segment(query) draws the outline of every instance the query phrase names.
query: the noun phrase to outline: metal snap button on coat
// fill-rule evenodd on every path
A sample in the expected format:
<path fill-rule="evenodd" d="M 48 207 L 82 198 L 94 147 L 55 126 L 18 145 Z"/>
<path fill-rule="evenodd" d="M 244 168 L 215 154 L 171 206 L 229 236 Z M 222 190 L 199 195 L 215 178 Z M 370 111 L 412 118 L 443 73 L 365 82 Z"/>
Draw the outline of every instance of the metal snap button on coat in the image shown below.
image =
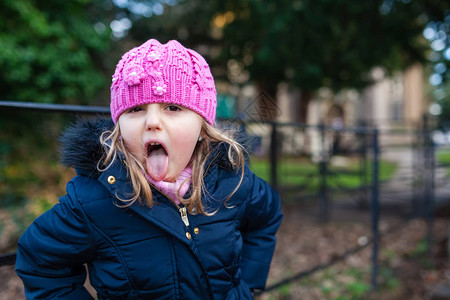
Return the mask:
<path fill-rule="evenodd" d="M 117 181 L 116 180 L 114 176 L 109 176 L 107 179 L 107 180 L 109 184 L 113 184 Z"/>
<path fill-rule="evenodd" d="M 197 227 L 194 228 L 194 233 L 197 234 L 199 233 L 199 228 Z"/>
<path fill-rule="evenodd" d="M 186 232 L 186 236 L 190 241 L 191 238 L 191 234 L 188 232 Z"/>

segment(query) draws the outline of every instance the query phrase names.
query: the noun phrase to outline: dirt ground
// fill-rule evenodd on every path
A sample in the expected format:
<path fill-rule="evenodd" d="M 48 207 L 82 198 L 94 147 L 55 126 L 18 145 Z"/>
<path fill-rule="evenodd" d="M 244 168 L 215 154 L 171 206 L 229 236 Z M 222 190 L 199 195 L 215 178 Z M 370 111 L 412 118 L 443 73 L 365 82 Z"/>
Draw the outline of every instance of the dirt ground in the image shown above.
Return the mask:
<path fill-rule="evenodd" d="M 433 245 L 432 256 L 427 254 L 425 241 L 427 230 L 426 223 L 419 218 L 406 222 L 398 217 L 381 215 L 380 229 L 389 233 L 381 238 L 379 250 L 379 268 L 378 287 L 376 291 L 370 291 L 372 250 L 370 244 L 363 250 L 326 269 L 317 272 L 306 278 L 299 279 L 272 291 L 255 297 L 260 300 L 282 299 L 333 300 L 371 299 L 400 300 L 437 300 L 448 299 L 444 292 L 450 285 L 450 266 L 448 252 L 449 218 L 445 217 L 436 218 L 433 227 Z M 283 207 L 285 217 L 278 234 L 278 241 L 268 281 L 268 286 L 322 263 L 326 263 L 353 247 L 367 243 L 371 236 L 370 213 L 354 209 L 342 211 L 334 210 L 329 223 L 318 223 L 314 207 L 307 207 L 296 204 L 290 204 Z M 13 267 L 0 267 L 0 299 L 9 300 L 18 300 L 25 299 L 21 282 L 14 272 Z"/>
<path fill-rule="evenodd" d="M 372 247 L 370 243 L 361 251 L 352 255 L 328 268 L 317 272 L 306 278 L 294 281 L 275 290 L 261 295 L 258 300 L 286 299 L 329 300 L 362 299 L 409 300 L 433 300 L 450 299 L 450 294 L 447 290 L 450 286 L 450 269 L 448 241 L 450 226 L 449 217 L 443 216 L 435 219 L 433 226 L 433 249 L 429 253 L 426 246 L 427 224 L 423 219 L 408 220 L 381 213 L 379 229 L 386 234 L 381 237 L 379 245 L 378 288 L 373 292 L 371 288 Z M 316 207 L 306 207 L 293 204 L 284 206 L 285 217 L 278 234 L 278 241 L 268 281 L 268 287 L 303 271 L 307 271 L 319 264 L 324 264 L 340 256 L 349 249 L 366 244 L 371 237 L 371 222 L 370 212 L 356 209 L 334 209 L 330 221 L 326 223 L 318 223 Z"/>

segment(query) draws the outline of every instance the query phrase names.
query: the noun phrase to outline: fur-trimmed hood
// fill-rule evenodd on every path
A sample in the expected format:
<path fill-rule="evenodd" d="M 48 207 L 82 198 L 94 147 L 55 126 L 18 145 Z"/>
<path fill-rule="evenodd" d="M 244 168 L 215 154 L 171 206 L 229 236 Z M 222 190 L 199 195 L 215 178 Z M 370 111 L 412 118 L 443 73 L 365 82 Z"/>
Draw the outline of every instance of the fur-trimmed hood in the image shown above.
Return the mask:
<path fill-rule="evenodd" d="M 103 147 L 100 142 L 100 136 L 104 131 L 113 130 L 114 124 L 111 119 L 95 118 L 97 119 L 80 119 L 65 130 L 60 139 L 61 144 L 60 159 L 61 162 L 64 166 L 73 168 L 78 171 L 76 172 L 96 177 L 100 174 L 97 168 L 98 163 L 102 158 L 104 154 Z"/>

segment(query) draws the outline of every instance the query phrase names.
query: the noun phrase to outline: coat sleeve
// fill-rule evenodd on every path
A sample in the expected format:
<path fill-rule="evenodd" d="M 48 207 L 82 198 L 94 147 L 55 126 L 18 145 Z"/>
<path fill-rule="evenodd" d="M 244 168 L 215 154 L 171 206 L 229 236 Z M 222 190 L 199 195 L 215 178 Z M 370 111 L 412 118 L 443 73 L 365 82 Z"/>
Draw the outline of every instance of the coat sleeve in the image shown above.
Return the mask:
<path fill-rule="evenodd" d="M 276 243 L 276 239 L 275 235 L 281 223 L 283 215 L 282 216 L 280 201 L 278 194 L 263 180 L 255 175 L 248 169 L 246 171 L 249 175 L 251 186 L 251 191 L 245 214 L 241 226 L 241 230 L 243 238 L 243 246 L 241 258 L 241 271 L 242 277 L 251 289 L 264 289 Z"/>
<path fill-rule="evenodd" d="M 26 299 L 93 299 L 83 285 L 86 278 L 86 270 L 83 264 L 91 259 L 94 251 L 93 246 L 95 244 L 83 214 L 81 207 L 76 198 L 76 193 L 73 184 L 69 183 L 67 187 L 67 195 L 61 198 L 59 203 L 34 221 L 21 237 L 18 243 L 16 266 L 16 272 L 24 282 Z"/>

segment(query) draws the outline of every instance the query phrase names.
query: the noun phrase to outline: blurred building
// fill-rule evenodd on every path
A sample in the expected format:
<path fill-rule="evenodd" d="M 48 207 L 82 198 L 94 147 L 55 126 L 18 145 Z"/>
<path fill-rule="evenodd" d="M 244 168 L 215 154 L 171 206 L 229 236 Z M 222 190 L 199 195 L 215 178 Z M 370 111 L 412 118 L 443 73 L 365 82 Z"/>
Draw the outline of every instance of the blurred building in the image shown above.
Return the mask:
<path fill-rule="evenodd" d="M 350 133 L 341 135 L 334 133 L 340 129 L 366 126 L 371 128 L 376 127 L 383 133 L 380 140 L 381 144 L 411 144 L 415 136 L 410 134 L 392 136 L 387 133 L 402 131 L 408 132 L 418 128 L 427 109 L 428 105 L 424 90 L 425 84 L 422 65 L 418 64 L 389 78 L 382 68 L 377 68 L 372 71 L 371 75 L 375 83 L 361 91 L 351 90 L 346 90 L 336 94 L 325 88 L 318 90 L 307 106 L 307 124 L 314 127 L 306 129 L 297 125 L 300 121 L 301 97 L 301 90 L 294 89 L 286 84 L 279 84 L 276 99 L 273 99 L 263 91 L 259 91 L 252 85 L 244 85 L 240 87 L 223 82 L 217 84 L 218 90 L 218 119 L 238 120 L 247 124 L 246 129 L 248 135 L 257 137 L 258 143 L 255 148 L 262 154 L 267 154 L 270 142 L 271 125 L 267 120 L 275 120 L 281 123 L 293 123 L 279 127 L 279 132 L 281 136 L 279 148 L 285 153 L 294 155 L 303 153 L 312 154 L 317 159 L 323 158 L 325 148 L 327 153 L 342 151 L 351 151 L 355 144 L 354 139 Z M 316 126 L 321 124 L 330 129 L 324 139 Z"/>
<path fill-rule="evenodd" d="M 372 77 L 376 83 L 368 87 L 361 92 L 351 91 L 344 91 L 337 95 L 333 94 L 327 90 L 319 91 L 316 97 L 310 104 L 308 110 L 308 123 L 313 124 L 323 122 L 328 125 L 332 125 L 336 118 L 342 118 L 343 124 L 347 127 L 358 126 L 362 124 L 369 126 L 375 126 L 381 130 L 388 130 L 396 128 L 414 128 L 421 122 L 423 114 L 427 111 L 428 106 L 424 91 L 424 83 L 423 68 L 419 63 L 402 72 L 392 77 L 387 77 L 382 68 L 377 68 L 372 71 Z"/>
<path fill-rule="evenodd" d="M 308 124 L 324 124 L 338 130 L 345 127 L 349 128 L 362 126 L 375 127 L 381 131 L 380 141 L 381 145 L 391 145 L 395 144 L 402 145 L 413 143 L 415 138 L 414 134 L 388 134 L 395 132 L 410 132 L 419 128 L 422 124 L 423 116 L 428 110 L 428 101 L 425 95 L 423 68 L 419 63 L 392 77 L 386 75 L 382 68 L 374 68 L 371 75 L 376 83 L 359 92 L 352 90 L 344 91 L 336 95 L 325 89 L 318 92 L 316 97 L 310 103 L 308 109 Z M 352 144 L 351 139 L 344 137 L 340 144 L 343 148 Z M 314 150 L 314 141 L 311 146 Z"/>

